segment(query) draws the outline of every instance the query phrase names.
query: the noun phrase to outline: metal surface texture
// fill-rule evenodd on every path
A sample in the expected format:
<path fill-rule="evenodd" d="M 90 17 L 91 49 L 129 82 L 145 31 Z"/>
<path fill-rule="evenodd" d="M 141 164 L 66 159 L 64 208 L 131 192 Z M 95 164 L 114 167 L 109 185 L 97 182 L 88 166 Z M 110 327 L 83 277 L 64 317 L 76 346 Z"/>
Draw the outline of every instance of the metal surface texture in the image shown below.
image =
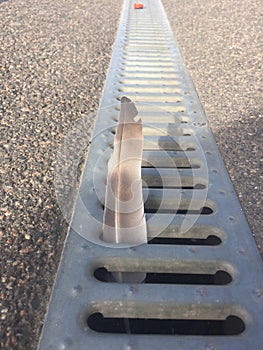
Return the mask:
<path fill-rule="evenodd" d="M 160 0 L 144 1 L 144 9 L 134 10 L 132 1 L 126 0 L 124 4 L 112 58 L 83 175 L 73 218 L 63 253 L 38 350 L 57 349 L 118 349 L 135 350 L 152 349 L 235 350 L 262 349 L 263 274 L 262 261 L 222 161 L 197 95 L 184 64 L 178 47 L 174 39 Z M 142 167 L 142 177 L 144 181 L 145 210 L 148 230 L 148 244 L 118 248 L 102 241 L 102 223 L 107 163 L 112 151 L 113 134 L 119 114 L 120 98 L 124 95 L 134 100 L 144 125 L 144 149 Z M 118 283 L 113 281 L 111 272 L 148 273 L 144 283 Z"/>

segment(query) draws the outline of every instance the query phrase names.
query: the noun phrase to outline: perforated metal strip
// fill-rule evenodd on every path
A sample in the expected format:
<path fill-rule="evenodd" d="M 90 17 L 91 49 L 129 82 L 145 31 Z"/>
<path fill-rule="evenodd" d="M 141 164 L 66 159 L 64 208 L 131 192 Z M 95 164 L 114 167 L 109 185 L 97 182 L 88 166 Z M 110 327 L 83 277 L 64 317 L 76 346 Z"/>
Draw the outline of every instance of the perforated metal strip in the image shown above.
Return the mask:
<path fill-rule="evenodd" d="M 144 10 L 134 10 L 132 1 L 125 0 L 110 67 L 83 176 L 74 215 L 63 253 L 41 339 L 39 349 L 125 349 L 133 350 L 156 349 L 257 350 L 262 349 L 263 273 L 262 262 L 215 143 L 199 101 L 174 39 L 160 0 L 144 0 Z M 101 240 L 103 208 L 107 170 L 107 162 L 110 156 L 114 130 L 120 107 L 119 101 L 122 94 L 134 100 L 144 124 L 144 156 L 142 169 L 149 240 L 148 244 L 136 247 L 117 248 L 107 247 Z M 144 283 L 115 283 L 110 272 L 145 272 L 147 276 Z"/>

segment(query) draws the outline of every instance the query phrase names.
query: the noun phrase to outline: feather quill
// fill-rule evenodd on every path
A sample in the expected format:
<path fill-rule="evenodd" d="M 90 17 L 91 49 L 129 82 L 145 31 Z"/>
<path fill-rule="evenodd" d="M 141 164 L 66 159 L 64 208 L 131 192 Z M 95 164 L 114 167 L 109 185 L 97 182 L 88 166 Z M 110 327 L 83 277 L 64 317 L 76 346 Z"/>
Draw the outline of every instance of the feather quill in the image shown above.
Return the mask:
<path fill-rule="evenodd" d="M 142 123 L 140 119 L 136 120 L 138 112 L 133 102 L 126 97 L 122 97 L 121 102 L 121 108 L 119 121 L 115 135 L 113 153 L 108 164 L 108 171 L 106 191 L 103 227 L 103 240 L 109 243 L 135 245 L 143 244 L 147 242 L 147 236 L 142 189 L 141 170 L 143 143 Z M 118 280 L 126 278 L 129 273 L 121 273 L 121 277 L 117 277 Z M 134 274 L 136 279 L 141 279 L 144 273 Z"/>

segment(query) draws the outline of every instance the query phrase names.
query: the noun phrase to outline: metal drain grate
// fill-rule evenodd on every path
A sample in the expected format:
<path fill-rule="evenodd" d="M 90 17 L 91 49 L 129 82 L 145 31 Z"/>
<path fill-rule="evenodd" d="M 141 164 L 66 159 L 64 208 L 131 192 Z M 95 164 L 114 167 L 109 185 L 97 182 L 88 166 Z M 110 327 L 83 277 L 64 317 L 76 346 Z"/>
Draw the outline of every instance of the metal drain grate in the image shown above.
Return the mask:
<path fill-rule="evenodd" d="M 55 349 L 144 349 L 247 350 L 261 350 L 263 342 L 262 326 L 263 296 L 263 272 L 261 259 L 221 159 L 197 96 L 182 60 L 179 50 L 174 40 L 160 0 L 144 0 L 144 10 L 133 10 L 133 2 L 126 0 L 124 6 L 111 63 L 94 132 L 71 227 L 64 250 L 39 347 L 40 350 Z M 123 94 L 135 101 L 144 125 L 145 138 L 142 171 L 144 183 L 145 208 L 149 240 L 148 244 L 135 247 L 112 248 L 101 241 L 107 162 L 111 153 L 115 126 L 120 107 L 119 100 Z M 117 283 L 112 277 L 113 271 L 134 274 L 139 272 L 147 274 L 144 283 Z"/>

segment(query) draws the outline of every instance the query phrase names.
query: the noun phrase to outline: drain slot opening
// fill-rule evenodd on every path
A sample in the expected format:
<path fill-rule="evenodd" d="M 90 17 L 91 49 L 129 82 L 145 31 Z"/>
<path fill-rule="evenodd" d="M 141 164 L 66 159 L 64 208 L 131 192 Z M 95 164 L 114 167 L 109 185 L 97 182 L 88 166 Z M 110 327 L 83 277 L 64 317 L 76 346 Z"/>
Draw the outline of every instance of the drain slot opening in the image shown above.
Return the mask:
<path fill-rule="evenodd" d="M 181 169 L 200 169 L 201 165 L 197 163 L 192 163 L 188 161 L 181 158 L 170 158 L 166 162 L 165 158 L 164 160 L 156 158 L 152 158 L 154 159 L 142 159 L 142 168 L 145 168 L 156 169 L 156 167 L 152 165 L 156 163 L 157 163 L 156 166 L 161 169 L 168 169 L 172 168 Z"/>
<path fill-rule="evenodd" d="M 172 171 L 177 171 L 177 169 L 200 169 L 203 165 L 203 161 L 199 159 L 194 157 L 190 157 L 186 153 L 182 152 L 172 151 L 163 151 L 159 150 L 149 151 L 145 150 L 143 153 L 142 162 L 142 168 L 147 169 L 143 172 L 156 172 L 158 175 L 159 169 L 175 169 Z"/>
<path fill-rule="evenodd" d="M 173 179 L 165 178 L 164 176 L 162 177 L 158 177 L 142 176 L 143 181 L 144 179 L 143 186 L 143 187 L 147 188 L 164 189 L 162 188 L 178 189 L 201 190 L 206 188 L 205 184 L 200 183 L 192 184 L 193 185 L 185 183 L 180 184 L 177 180 L 177 184 Z"/>
<path fill-rule="evenodd" d="M 214 235 L 211 235 L 206 238 L 187 238 L 167 237 L 155 237 L 147 242 L 149 244 L 178 245 L 183 245 L 212 246 L 216 246 L 221 244 L 222 240 L 218 237 Z"/>
<path fill-rule="evenodd" d="M 196 163 L 191 163 L 188 161 L 181 158 L 174 158 L 173 157 L 172 162 L 169 158 L 169 162 L 161 164 L 158 163 L 158 168 L 163 169 L 171 168 L 173 166 L 174 168 L 181 169 L 198 169 L 202 166 L 200 164 Z M 142 168 L 150 168 L 155 169 L 157 168 L 153 166 L 154 162 L 156 162 L 159 160 L 157 159 L 153 159 L 151 163 L 151 160 L 143 159 L 142 162 Z M 173 163 L 174 164 L 169 164 L 169 163 Z M 153 161 L 153 165 L 152 163 Z"/>
<path fill-rule="evenodd" d="M 165 273 L 159 273 L 147 272 L 143 283 L 148 284 L 177 284 L 200 285 L 226 285 L 232 282 L 232 276 L 227 272 L 222 270 L 218 270 L 215 274 L 203 274 Z M 98 280 L 102 282 L 116 282 L 113 275 L 111 271 L 109 271 L 104 267 L 99 267 L 94 272 L 94 277 Z M 128 272 L 132 278 L 132 274 L 138 274 L 138 272 Z"/>
<path fill-rule="evenodd" d="M 156 208 L 150 207 L 146 201 L 145 206 L 145 213 L 148 214 L 156 214 L 154 213 L 162 214 L 171 214 L 190 215 L 210 215 L 213 213 L 213 209 L 209 207 L 206 206 L 199 209 L 194 209 L 190 210 L 186 209 L 160 208 L 162 207 Z"/>
<path fill-rule="evenodd" d="M 168 319 L 146 318 L 130 318 L 108 317 L 104 317 L 102 313 L 97 312 L 90 315 L 87 320 L 88 327 L 96 332 L 107 333 L 136 334 L 163 335 L 195 335 L 206 336 L 213 335 L 222 336 L 229 335 L 227 336 L 241 334 L 245 329 L 245 325 L 241 318 L 234 315 L 230 315 L 224 320 L 220 320 L 212 319 L 208 320 L 204 319 Z"/>
<path fill-rule="evenodd" d="M 163 189 L 161 188 L 179 189 L 193 190 L 193 189 L 197 190 L 201 190 L 206 188 L 206 186 L 202 184 L 197 184 L 193 186 L 184 185 L 178 186 L 170 184 L 166 185 L 163 185 L 160 180 L 160 183 L 159 181 L 155 183 L 150 183 L 146 181 L 143 183 L 143 187 L 150 188 Z"/>

